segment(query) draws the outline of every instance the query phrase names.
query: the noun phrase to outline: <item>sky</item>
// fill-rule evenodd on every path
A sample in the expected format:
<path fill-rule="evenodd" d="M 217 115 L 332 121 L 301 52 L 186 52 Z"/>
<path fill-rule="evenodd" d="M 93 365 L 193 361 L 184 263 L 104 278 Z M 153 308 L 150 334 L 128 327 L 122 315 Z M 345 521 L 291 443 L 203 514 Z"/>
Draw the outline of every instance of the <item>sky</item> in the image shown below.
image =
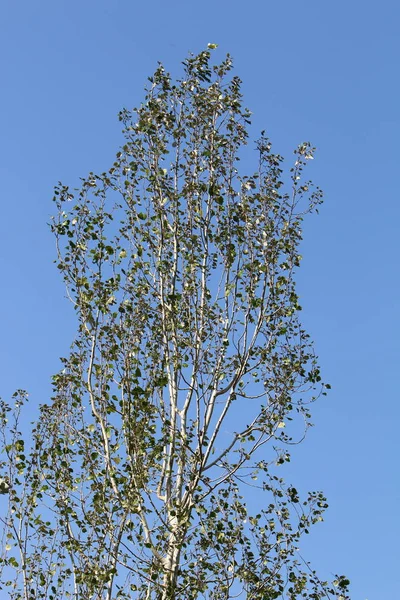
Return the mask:
<path fill-rule="evenodd" d="M 251 0 L 158 1 L 100 0 L 3 0 L 0 5 L 0 268 L 1 276 L 0 395 L 6 400 L 17 387 L 30 392 L 32 416 L 36 406 L 50 398 L 50 376 L 59 370 L 59 357 L 67 355 L 74 333 L 74 316 L 55 265 L 54 241 L 47 226 L 53 211 L 52 188 L 60 180 L 73 186 L 90 171 L 101 172 L 109 167 L 122 140 L 117 114 L 122 107 L 132 108 L 142 101 L 145 82 L 160 60 L 176 76 L 188 51 L 199 52 L 209 43 L 218 43 L 217 60 L 229 52 L 235 58 L 235 73 L 243 79 L 244 102 L 253 112 L 252 138 L 265 128 L 276 150 L 291 162 L 293 148 L 302 141 L 310 141 L 319 149 L 309 173 L 325 192 L 325 202 L 318 216 L 311 216 L 306 223 L 302 253 L 304 260 L 298 277 L 304 324 L 313 337 L 325 379 L 332 384 L 332 393 L 315 407 L 314 427 L 305 443 L 294 450 L 292 463 L 283 475 L 300 489 L 323 489 L 331 505 L 324 520 L 303 543 L 302 552 L 324 578 L 342 572 L 351 578 L 352 600 L 380 600 L 398 597 L 400 552 L 399 399 L 399 257 L 398 228 L 400 213 L 398 175 L 400 127 L 399 38 L 400 5 L 395 1 Z"/>

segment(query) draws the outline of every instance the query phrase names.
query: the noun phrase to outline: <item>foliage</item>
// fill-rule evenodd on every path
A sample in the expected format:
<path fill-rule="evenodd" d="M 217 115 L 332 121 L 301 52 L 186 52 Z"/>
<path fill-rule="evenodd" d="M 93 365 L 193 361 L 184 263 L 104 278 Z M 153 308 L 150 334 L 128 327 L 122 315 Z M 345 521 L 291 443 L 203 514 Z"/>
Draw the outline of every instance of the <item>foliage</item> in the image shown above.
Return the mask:
<path fill-rule="evenodd" d="M 58 264 L 78 319 L 77 335 L 61 370 L 54 378 L 54 398 L 42 407 L 27 451 L 20 430 L 21 409 L 26 399 L 25 392 L 16 392 L 14 407 L 1 404 L 2 458 L 1 491 L 10 502 L 3 517 L 2 581 L 12 599 L 208 599 L 347 598 L 347 580 L 340 576 L 333 585 L 322 582 L 298 553 L 299 537 L 321 518 L 327 502 L 321 493 L 311 493 L 305 500 L 276 473 L 290 458 L 287 447 L 301 439 L 310 425 L 309 406 L 325 389 L 308 335 L 299 324 L 294 274 L 300 263 L 299 247 L 303 215 L 317 209 L 322 200 L 321 192 L 301 176 L 315 150 L 307 143 L 298 146 L 287 192 L 283 182 L 282 157 L 273 153 L 264 133 L 257 143 L 257 165 L 254 174 L 240 175 L 237 164 L 247 140 L 250 112 L 242 107 L 239 77 L 230 77 L 231 57 L 212 67 L 212 46 L 184 62 L 184 78 L 174 83 L 161 64 L 151 78 L 144 104 L 134 112 L 120 112 L 125 142 L 109 172 L 88 175 L 78 191 L 59 183 L 54 196 L 57 212 L 51 226 L 57 240 Z M 248 504 L 262 504 L 252 511 Z"/>

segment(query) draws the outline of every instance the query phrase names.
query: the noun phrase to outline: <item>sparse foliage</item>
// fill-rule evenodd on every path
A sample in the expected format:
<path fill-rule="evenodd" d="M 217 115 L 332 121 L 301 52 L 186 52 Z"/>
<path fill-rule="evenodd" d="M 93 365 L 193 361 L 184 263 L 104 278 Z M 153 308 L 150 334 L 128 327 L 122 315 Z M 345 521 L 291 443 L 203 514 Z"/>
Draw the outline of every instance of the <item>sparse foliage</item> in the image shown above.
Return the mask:
<path fill-rule="evenodd" d="M 10 503 L 3 513 L 2 583 L 12 599 L 219 599 L 242 597 L 249 600 L 347 598 L 347 580 L 341 576 L 332 584 L 322 582 L 297 552 L 299 537 L 321 518 L 327 502 L 321 493 L 311 493 L 304 499 L 280 477 L 280 466 L 291 459 L 287 448 L 302 438 L 310 425 L 310 404 L 325 391 L 309 337 L 301 327 L 294 275 L 300 263 L 299 247 L 303 216 L 319 208 L 322 192 L 303 179 L 303 169 L 315 152 L 308 142 L 299 146 L 285 184 L 281 156 L 272 153 L 270 141 L 262 134 L 256 145 L 257 162 L 251 175 L 240 174 L 238 162 L 247 139 L 250 114 L 242 105 L 239 78 L 231 75 L 231 57 L 212 67 L 210 48 L 184 61 L 184 78 L 174 83 L 161 64 L 149 81 L 144 104 L 134 112 L 121 111 L 125 142 L 108 172 L 88 175 L 78 191 L 59 183 L 54 197 L 57 213 L 51 225 L 57 241 L 58 265 L 78 319 L 77 335 L 59 373 L 54 378 L 54 397 L 41 410 L 28 448 L 20 431 L 25 392 L 15 394 L 15 406 L 1 405 L 2 454 L 0 491 Z"/>

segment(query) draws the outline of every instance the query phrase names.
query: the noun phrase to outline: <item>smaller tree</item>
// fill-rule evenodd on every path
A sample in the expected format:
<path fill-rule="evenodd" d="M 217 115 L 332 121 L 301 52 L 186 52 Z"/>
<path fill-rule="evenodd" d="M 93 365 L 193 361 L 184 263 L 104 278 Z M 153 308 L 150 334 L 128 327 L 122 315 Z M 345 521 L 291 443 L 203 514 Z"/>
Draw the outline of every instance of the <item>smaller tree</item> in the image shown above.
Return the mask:
<path fill-rule="evenodd" d="M 86 178 L 78 191 L 59 183 L 55 193 L 57 213 L 51 226 L 57 240 L 58 264 L 77 315 L 77 335 L 60 372 L 54 378 L 54 398 L 42 407 L 27 450 L 18 424 L 26 393 L 17 392 L 14 407 L 1 403 L 2 458 L 0 491 L 10 499 L 3 521 L 2 581 L 14 599 L 214 599 L 245 597 L 249 600 L 347 598 L 348 579 L 339 576 L 333 586 L 321 581 L 298 553 L 299 538 L 321 519 L 327 504 L 322 492 L 314 492 L 301 500 L 295 487 L 286 484 L 276 471 L 291 458 L 287 450 L 310 426 L 310 405 L 325 389 L 309 338 L 298 321 L 299 303 L 293 274 L 300 263 L 299 246 L 303 216 L 317 209 L 322 200 L 321 191 L 302 179 L 304 167 L 315 151 L 308 142 L 297 147 L 287 192 L 282 177 L 282 157 L 273 153 L 264 133 L 257 143 L 257 165 L 253 174 L 240 176 L 238 169 L 241 148 L 246 144 L 250 113 L 241 106 L 240 79 L 228 76 L 233 65 L 229 56 L 220 65 L 212 66 L 210 48 L 184 61 L 184 78 L 174 83 L 160 64 L 150 81 L 144 104 L 135 112 L 121 111 L 125 142 L 108 172 Z"/>

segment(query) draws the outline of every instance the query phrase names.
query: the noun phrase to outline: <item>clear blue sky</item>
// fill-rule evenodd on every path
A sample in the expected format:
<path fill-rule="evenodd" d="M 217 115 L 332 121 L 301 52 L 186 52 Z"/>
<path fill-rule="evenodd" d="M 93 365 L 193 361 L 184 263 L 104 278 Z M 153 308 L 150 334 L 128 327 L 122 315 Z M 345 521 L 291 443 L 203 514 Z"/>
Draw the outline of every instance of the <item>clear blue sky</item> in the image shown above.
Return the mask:
<path fill-rule="evenodd" d="M 58 357 L 66 354 L 74 332 L 73 315 L 54 265 L 54 244 L 46 225 L 52 212 L 52 187 L 58 180 L 77 185 L 79 176 L 108 168 L 121 141 L 117 112 L 140 103 L 145 82 L 159 59 L 175 73 L 188 50 L 199 52 L 209 42 L 219 43 L 217 58 L 229 51 L 235 58 L 236 72 L 244 81 L 245 102 L 254 111 L 253 137 L 266 128 L 278 152 L 288 157 L 297 143 L 309 139 L 320 149 L 312 166 L 312 177 L 327 193 L 320 216 L 308 220 L 303 247 L 304 260 L 299 283 L 305 324 L 315 340 L 326 380 L 334 386 L 331 395 L 315 409 L 315 427 L 303 447 L 297 448 L 288 476 L 301 489 L 324 489 L 331 504 L 324 523 L 316 528 L 303 546 L 303 552 L 327 579 L 333 572 L 346 573 L 351 578 L 353 600 L 393 600 L 399 597 L 400 582 L 399 371 L 399 242 L 400 38 L 400 5 L 393 1 L 259 0 L 148 1 L 120 0 L 2 1 L 0 11 L 1 92 L 0 97 L 0 261 L 2 283 L 0 352 L 1 372 L 0 394 L 6 398 L 17 386 L 30 390 L 33 406 L 48 399 L 50 376 L 59 369 Z"/>

